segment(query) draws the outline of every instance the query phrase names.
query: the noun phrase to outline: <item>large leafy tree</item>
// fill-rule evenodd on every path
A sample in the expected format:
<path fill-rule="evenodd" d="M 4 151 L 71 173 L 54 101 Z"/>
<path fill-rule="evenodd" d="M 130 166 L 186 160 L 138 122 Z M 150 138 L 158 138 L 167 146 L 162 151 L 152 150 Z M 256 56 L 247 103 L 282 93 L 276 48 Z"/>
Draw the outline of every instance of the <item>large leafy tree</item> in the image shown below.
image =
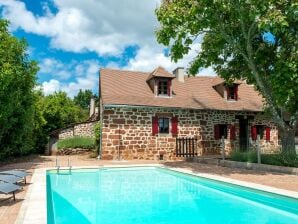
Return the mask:
<path fill-rule="evenodd" d="M 270 110 L 272 117 L 281 130 L 282 140 L 282 146 L 284 150 L 294 150 L 294 138 L 298 117 L 298 75 L 297 71 L 298 55 L 297 15 L 298 5 L 297 1 L 279 0 L 268 0 L 264 1 L 256 0 L 163 0 L 160 7 L 155 10 L 160 26 L 157 32 L 157 41 L 169 47 L 172 59 L 176 61 L 189 52 L 190 48 L 197 38 L 202 38 L 201 49 L 190 65 L 189 72 L 194 75 L 200 68 L 212 66 L 217 73 L 228 81 L 236 79 L 243 79 L 255 85 L 256 89 L 261 93 L 265 100 L 266 107 Z"/>
<path fill-rule="evenodd" d="M 96 101 L 98 97 L 94 94 L 93 93 L 92 91 L 88 89 L 84 90 L 80 89 L 78 93 L 74 98 L 74 100 L 75 104 L 79 106 L 84 109 L 88 109 L 90 105 L 90 99 L 93 98 L 94 98 Z"/>
<path fill-rule="evenodd" d="M 20 40 L 10 34 L 8 30 L 8 22 L 0 19 L 0 158 L 4 158 L 8 156 L 22 155 L 30 152 L 33 148 L 32 136 L 34 127 L 34 98 L 33 89 L 35 85 L 36 74 L 38 70 L 37 64 L 29 59 L 27 53 L 27 45 L 25 40 Z"/>
<path fill-rule="evenodd" d="M 83 112 L 81 107 L 77 106 L 71 98 L 67 96 L 68 95 L 64 92 L 56 92 L 51 95 L 44 97 L 44 99 L 40 99 L 43 101 L 43 116 L 46 122 L 45 129 L 46 133 L 48 133 L 56 129 L 62 128 L 69 124 L 75 123 L 77 122 L 84 121 L 86 118 L 84 112 Z"/>

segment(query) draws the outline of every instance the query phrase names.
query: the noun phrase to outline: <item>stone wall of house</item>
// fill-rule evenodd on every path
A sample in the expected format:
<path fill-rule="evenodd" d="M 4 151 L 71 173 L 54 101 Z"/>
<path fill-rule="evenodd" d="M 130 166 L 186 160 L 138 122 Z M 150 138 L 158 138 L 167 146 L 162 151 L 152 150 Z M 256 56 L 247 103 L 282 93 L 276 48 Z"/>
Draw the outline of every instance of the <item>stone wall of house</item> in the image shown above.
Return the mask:
<path fill-rule="evenodd" d="M 94 122 L 89 122 L 85 123 L 75 124 L 74 126 L 64 129 L 59 132 L 59 139 L 64 139 L 69 138 L 75 136 L 79 136 L 94 137 L 94 133 L 93 128 L 96 122 L 97 121 L 92 121 Z"/>
<path fill-rule="evenodd" d="M 176 138 L 170 134 L 159 134 L 156 136 L 152 136 L 152 117 L 155 116 L 169 117 L 178 116 L 178 137 L 194 137 L 198 139 L 197 143 L 198 155 L 219 153 L 220 145 L 220 140 L 214 140 L 214 124 L 230 124 L 235 125 L 236 133 L 236 140 L 230 140 L 230 133 L 225 141 L 226 153 L 229 154 L 231 150 L 239 148 L 239 122 L 235 115 L 250 116 L 255 118 L 250 121 L 248 129 L 250 135 L 250 126 L 256 124 L 264 124 L 271 127 L 271 139 L 267 143 L 264 139 L 262 142 L 262 148 L 264 152 L 275 150 L 278 142 L 277 130 L 273 123 L 266 119 L 263 115 L 251 112 L 212 111 L 181 109 L 152 108 L 116 108 L 110 108 L 103 111 L 102 144 L 102 152 L 101 154 L 103 159 L 135 159 L 158 160 L 161 154 L 165 160 L 173 160 L 180 159 L 175 156 Z M 253 147 L 255 141 L 250 140 Z"/>

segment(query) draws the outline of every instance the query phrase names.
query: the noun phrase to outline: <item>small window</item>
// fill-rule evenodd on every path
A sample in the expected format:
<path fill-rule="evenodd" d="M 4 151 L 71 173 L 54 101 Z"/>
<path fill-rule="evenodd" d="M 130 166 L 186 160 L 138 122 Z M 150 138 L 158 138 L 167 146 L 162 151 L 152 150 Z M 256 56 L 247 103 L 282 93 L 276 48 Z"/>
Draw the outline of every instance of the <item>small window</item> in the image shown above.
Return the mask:
<path fill-rule="evenodd" d="M 169 134 L 169 118 L 159 118 L 158 122 L 159 126 L 159 133 Z"/>
<path fill-rule="evenodd" d="M 233 86 L 228 86 L 226 87 L 227 93 L 227 100 L 238 100 L 238 86 L 234 84 Z"/>
<path fill-rule="evenodd" d="M 217 140 L 221 139 L 221 138 L 223 135 L 225 139 L 227 139 L 228 127 L 226 124 L 217 124 L 215 125 L 214 126 L 214 138 Z"/>
<path fill-rule="evenodd" d="M 220 124 L 219 127 L 219 137 L 221 138 L 223 135 L 225 139 L 227 139 L 227 135 L 228 131 L 227 125 L 223 124 Z"/>
<path fill-rule="evenodd" d="M 168 81 L 166 80 L 161 80 L 160 82 L 159 80 L 158 87 L 158 95 L 168 95 Z"/>
<path fill-rule="evenodd" d="M 233 86 L 231 87 L 227 87 L 229 88 L 229 92 L 228 99 L 231 100 L 235 100 L 235 87 Z"/>
<path fill-rule="evenodd" d="M 263 125 L 256 125 L 256 134 L 259 135 L 260 135 L 260 139 L 263 139 L 264 137 L 265 126 Z"/>

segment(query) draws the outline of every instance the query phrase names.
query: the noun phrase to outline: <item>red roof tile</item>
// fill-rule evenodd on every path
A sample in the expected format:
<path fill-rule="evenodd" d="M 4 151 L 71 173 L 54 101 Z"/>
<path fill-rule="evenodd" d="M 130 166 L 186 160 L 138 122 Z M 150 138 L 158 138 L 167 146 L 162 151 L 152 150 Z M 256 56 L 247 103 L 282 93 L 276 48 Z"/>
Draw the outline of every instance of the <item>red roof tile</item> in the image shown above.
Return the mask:
<path fill-rule="evenodd" d="M 238 101 L 228 101 L 222 97 L 213 87 L 214 81 L 218 77 L 201 77 L 203 76 L 189 77 L 185 76 L 185 82 L 183 83 L 176 80 L 176 78 L 172 79 L 173 95 L 171 98 L 156 97 L 152 92 L 146 80 L 151 73 L 143 72 L 106 69 L 100 69 L 100 87 L 102 100 L 104 105 L 123 105 L 146 106 L 168 107 L 177 108 L 202 109 L 221 110 L 246 111 L 262 111 L 263 105 L 262 98 L 254 88 L 254 87 L 243 82 L 238 86 Z"/>

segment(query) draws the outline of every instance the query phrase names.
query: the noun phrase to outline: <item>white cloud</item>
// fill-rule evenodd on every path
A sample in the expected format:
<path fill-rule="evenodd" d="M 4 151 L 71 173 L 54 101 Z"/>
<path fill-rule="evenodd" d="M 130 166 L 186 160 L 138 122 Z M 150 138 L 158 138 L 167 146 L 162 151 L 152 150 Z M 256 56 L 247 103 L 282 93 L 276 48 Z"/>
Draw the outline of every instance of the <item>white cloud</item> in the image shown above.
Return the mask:
<path fill-rule="evenodd" d="M 97 93 L 98 89 L 98 73 L 100 65 L 98 61 L 92 60 L 86 60 L 81 62 L 77 62 L 73 61 L 71 65 L 65 65 L 60 61 L 55 60 L 48 57 L 43 64 L 49 65 L 44 67 L 44 69 L 48 69 L 48 67 L 50 72 L 53 65 L 58 64 L 59 66 L 63 66 L 70 70 L 63 70 L 60 72 L 71 73 L 75 73 L 72 77 L 72 81 L 65 81 L 63 77 L 59 76 L 52 79 L 48 81 L 44 81 L 41 85 L 46 96 L 56 91 L 64 91 L 68 93 L 68 95 L 72 97 L 76 95 L 80 89 L 90 89 Z"/>
<path fill-rule="evenodd" d="M 52 93 L 60 90 L 60 85 L 61 85 L 59 81 L 54 79 L 49 80 L 51 81 L 46 81 L 42 83 L 42 89 L 45 95 L 48 95 Z"/>
<path fill-rule="evenodd" d="M 151 46 L 145 46 L 139 50 L 135 58 L 129 60 L 128 64 L 126 65 L 124 69 L 132 70 L 145 71 L 151 71 L 157 67 L 160 66 L 164 67 L 166 69 L 171 72 L 172 71 L 177 67 L 183 67 L 188 68 L 191 61 L 200 51 L 201 49 L 201 44 L 199 43 L 196 43 L 192 44 L 191 49 L 187 55 L 182 59 L 175 63 L 171 61 L 170 57 L 165 56 L 164 53 L 159 51 L 159 50 L 152 48 L 149 47 Z M 206 68 L 199 71 L 198 75 L 211 76 L 212 76 L 216 75 L 213 69 L 211 68 Z"/>
<path fill-rule="evenodd" d="M 97 0 L 53 0 L 53 4 L 57 7 L 58 12 L 54 15 L 50 10 L 47 4 L 43 4 L 44 16 L 36 16 L 31 12 L 27 10 L 24 2 L 13 0 L 0 0 L 0 5 L 4 6 L 2 15 L 10 20 L 14 28 L 21 28 L 27 32 L 43 35 L 51 38 L 51 46 L 60 49 L 75 52 L 94 51 L 101 55 L 108 54 L 120 54 L 127 45 L 137 44 L 141 46 L 145 44 L 156 45 L 154 34 L 154 28 L 157 24 L 154 11 L 160 0 L 144 0 L 140 1 L 130 0 L 113 1 Z"/>

